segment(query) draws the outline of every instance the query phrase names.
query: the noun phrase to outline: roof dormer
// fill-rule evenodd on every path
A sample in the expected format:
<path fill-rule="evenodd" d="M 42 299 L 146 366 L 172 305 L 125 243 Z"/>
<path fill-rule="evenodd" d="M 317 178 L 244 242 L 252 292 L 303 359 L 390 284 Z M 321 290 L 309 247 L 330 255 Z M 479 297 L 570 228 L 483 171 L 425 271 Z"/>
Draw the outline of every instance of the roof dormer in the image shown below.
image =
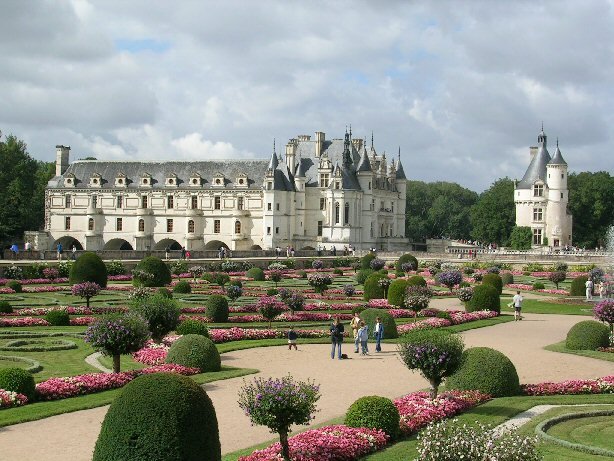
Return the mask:
<path fill-rule="evenodd" d="M 128 187 L 127 186 L 127 184 L 128 180 L 125 174 L 121 172 L 116 176 L 115 181 L 115 187 L 122 188 Z"/>
<path fill-rule="evenodd" d="M 146 172 L 141 175 L 140 180 L 140 187 L 152 187 L 152 175 Z"/>
<path fill-rule="evenodd" d="M 215 187 L 224 187 L 225 185 L 225 178 L 223 174 L 221 173 L 215 173 L 213 176 L 212 181 L 212 185 Z"/>
<path fill-rule="evenodd" d="M 69 173 L 64 176 L 64 187 L 70 188 L 74 188 L 77 180 L 76 179 L 75 175 L 71 173 Z"/>
<path fill-rule="evenodd" d="M 248 178 L 247 174 L 243 173 L 240 173 L 236 178 L 235 186 L 239 188 L 247 188 L 248 186 Z"/>
<path fill-rule="evenodd" d="M 102 184 L 102 176 L 98 173 L 93 173 L 89 179 L 89 186 L 92 187 L 96 188 L 100 188 Z"/>
<path fill-rule="evenodd" d="M 197 172 L 195 172 L 191 174 L 189 182 L 190 187 L 198 187 L 202 186 L 203 181 L 201 175 Z"/>
<path fill-rule="evenodd" d="M 168 187 L 177 187 L 178 185 L 178 179 L 176 174 L 174 173 L 170 173 L 165 179 L 165 186 Z"/>

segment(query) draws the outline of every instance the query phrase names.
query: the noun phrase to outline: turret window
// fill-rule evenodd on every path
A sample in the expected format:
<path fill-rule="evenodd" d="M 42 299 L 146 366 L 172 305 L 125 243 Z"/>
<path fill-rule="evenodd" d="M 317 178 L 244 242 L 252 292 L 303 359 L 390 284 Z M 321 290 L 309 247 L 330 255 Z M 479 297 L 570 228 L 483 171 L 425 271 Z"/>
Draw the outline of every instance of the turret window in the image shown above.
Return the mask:
<path fill-rule="evenodd" d="M 138 231 L 140 232 L 144 232 L 145 230 L 145 223 L 144 219 L 139 219 L 138 224 Z"/>
<path fill-rule="evenodd" d="M 65 230 L 70 230 L 71 226 L 71 218 L 69 217 L 65 217 Z"/>
<path fill-rule="evenodd" d="M 194 233 L 195 229 L 195 224 L 193 220 L 189 220 L 188 223 L 188 233 Z"/>
<path fill-rule="evenodd" d="M 123 219 L 121 218 L 116 218 L 116 231 L 122 231 L 123 229 Z"/>
<path fill-rule="evenodd" d="M 72 196 L 69 194 L 68 193 L 65 197 L 65 208 L 71 208 L 72 204 Z"/>
<path fill-rule="evenodd" d="M 329 187 L 330 175 L 327 173 L 324 173 L 320 174 L 320 179 L 319 186 L 322 187 Z"/>
<path fill-rule="evenodd" d="M 237 209 L 239 210 L 243 210 L 244 208 L 244 197 L 238 197 L 237 200 Z"/>
<path fill-rule="evenodd" d="M 541 245 L 542 243 L 542 229 L 533 229 L 533 244 L 536 245 Z"/>
<path fill-rule="evenodd" d="M 240 221 L 236 221 L 235 224 L 235 234 L 240 234 L 241 232 L 241 223 Z"/>
<path fill-rule="evenodd" d="M 344 224 L 347 225 L 349 224 L 349 213 L 350 207 L 348 202 L 346 202 L 344 208 Z"/>
<path fill-rule="evenodd" d="M 533 211 L 533 221 L 541 222 L 543 219 L 543 208 L 534 208 Z"/>
<path fill-rule="evenodd" d="M 174 207 L 174 197 L 173 195 L 169 195 L 168 197 L 167 195 L 167 208 L 169 209 L 173 209 Z"/>
<path fill-rule="evenodd" d="M 148 208 L 148 197 L 146 195 L 142 195 L 144 196 L 141 196 L 141 207 L 144 209 Z"/>
<path fill-rule="evenodd" d="M 93 218 L 89 218 L 88 221 L 88 229 L 89 231 L 93 231 L 94 229 L 94 220 Z"/>
<path fill-rule="evenodd" d="M 326 210 L 326 198 L 320 198 L 320 210 Z"/>
<path fill-rule="evenodd" d="M 215 196 L 214 199 L 214 209 L 216 210 L 220 210 L 221 208 L 221 197 L 219 196 Z"/>
<path fill-rule="evenodd" d="M 338 201 L 336 204 L 335 202 L 335 224 L 339 224 L 340 220 L 340 206 Z"/>
<path fill-rule="evenodd" d="M 536 197 L 543 197 L 544 193 L 544 186 L 541 184 L 535 184 L 533 188 L 533 196 Z"/>
<path fill-rule="evenodd" d="M 123 197 L 122 195 L 118 195 L 116 198 L 116 208 L 121 209 L 123 206 Z"/>
<path fill-rule="evenodd" d="M 191 208 L 194 209 L 198 209 L 198 197 L 194 195 L 195 196 L 191 196 Z"/>

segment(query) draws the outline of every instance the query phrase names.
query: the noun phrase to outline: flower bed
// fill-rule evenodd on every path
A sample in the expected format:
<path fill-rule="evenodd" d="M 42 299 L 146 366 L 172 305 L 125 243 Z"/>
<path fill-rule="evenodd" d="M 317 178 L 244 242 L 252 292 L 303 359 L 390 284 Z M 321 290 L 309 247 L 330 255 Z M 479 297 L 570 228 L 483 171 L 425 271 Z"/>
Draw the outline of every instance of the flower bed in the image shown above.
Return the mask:
<path fill-rule="evenodd" d="M 526 291 L 533 291 L 551 294 L 557 294 L 569 296 L 569 291 L 561 289 L 539 289 L 535 290 L 532 285 L 515 283 L 513 284 L 507 284 L 506 287 L 507 288 Z"/>
<path fill-rule="evenodd" d="M 0 318 L 0 327 L 20 327 L 43 326 L 50 326 L 49 322 L 43 318 L 23 317 L 19 317 L 17 318 Z M 70 318 L 70 326 L 86 326 L 93 322 L 97 318 L 89 316 L 83 317 Z"/>
<path fill-rule="evenodd" d="M 497 312 L 485 310 L 487 311 L 477 311 L 469 313 L 458 311 L 450 311 L 451 320 L 433 317 L 402 325 L 397 326 L 397 330 L 400 335 L 415 329 L 434 328 L 438 328 L 465 323 L 478 320 L 493 318 L 497 316 Z"/>
<path fill-rule="evenodd" d="M 95 307 L 75 306 L 56 306 L 52 307 L 26 308 L 15 308 L 14 312 L 10 313 L 0 313 L 0 317 L 9 316 L 9 317 L 22 316 L 45 316 L 50 311 L 60 309 L 66 310 L 69 315 L 91 315 L 121 312 L 127 312 L 128 309 L 124 307 L 111 306 L 107 307 L 101 307 L 93 306 Z"/>
<path fill-rule="evenodd" d="M 25 395 L 10 391 L 7 391 L 3 389 L 0 389 L 0 409 L 16 407 L 17 406 L 25 405 L 28 400 Z"/>
<path fill-rule="evenodd" d="M 614 374 L 600 378 L 587 380 L 570 380 L 556 383 L 548 382 L 533 384 L 525 384 L 521 385 L 522 390 L 525 395 L 534 396 L 563 395 L 588 394 L 614 394 Z"/>
<path fill-rule="evenodd" d="M 333 425 L 307 431 L 297 434 L 289 439 L 290 456 L 293 461 L 342 461 L 358 459 L 372 452 L 380 450 L 386 446 L 389 438 L 383 431 L 363 428 L 352 428 L 341 425 Z M 257 450 L 248 456 L 240 457 L 238 461 L 282 461 L 280 443 L 276 443 L 263 450 Z"/>
<path fill-rule="evenodd" d="M 151 367 L 140 370 L 116 373 L 97 373 L 85 374 L 71 377 L 51 378 L 36 385 L 36 392 L 39 400 L 56 400 L 118 388 L 123 386 L 137 377 L 146 374 L 162 372 L 169 372 L 187 375 L 191 375 L 199 373 L 198 368 L 192 368 L 171 364 L 164 364 Z"/>

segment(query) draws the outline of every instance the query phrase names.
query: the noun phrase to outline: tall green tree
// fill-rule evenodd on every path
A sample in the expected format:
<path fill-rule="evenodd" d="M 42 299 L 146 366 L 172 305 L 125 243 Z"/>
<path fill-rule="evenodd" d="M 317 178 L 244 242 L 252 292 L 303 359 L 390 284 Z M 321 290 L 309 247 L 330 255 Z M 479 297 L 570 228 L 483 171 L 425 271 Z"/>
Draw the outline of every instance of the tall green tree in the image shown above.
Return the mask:
<path fill-rule="evenodd" d="M 607 172 L 592 172 L 570 173 L 568 177 L 569 199 L 569 209 L 573 216 L 573 243 L 581 247 L 593 248 L 606 245 L 605 238 L 608 228 L 614 224 L 614 177 Z"/>
<path fill-rule="evenodd" d="M 472 229 L 471 234 L 474 239 L 486 243 L 495 243 L 502 245 L 507 243 L 515 224 L 514 184 L 512 180 L 506 177 L 498 180 L 493 183 L 490 188 L 483 192 L 476 203 L 472 208 L 470 213 Z"/>
<path fill-rule="evenodd" d="M 477 202 L 478 194 L 455 183 L 443 182 L 426 183 L 419 181 L 408 181 L 407 188 L 406 217 L 406 234 L 412 242 L 423 241 L 427 238 L 444 236 L 458 239 L 470 237 L 471 226 L 469 216 L 469 209 Z"/>
<path fill-rule="evenodd" d="M 20 239 L 25 230 L 38 230 L 44 222 L 44 190 L 48 180 L 52 177 L 54 173 L 50 164 L 33 159 L 28 153 L 24 142 L 13 135 L 8 135 L 3 141 L 0 134 L 0 242 L 6 244 L 9 240 Z"/>
<path fill-rule="evenodd" d="M 509 241 L 509 245 L 512 249 L 519 250 L 527 250 L 531 249 L 532 243 L 532 231 L 530 227 L 526 226 L 521 226 L 519 227 L 515 226 L 512 230 Z"/>

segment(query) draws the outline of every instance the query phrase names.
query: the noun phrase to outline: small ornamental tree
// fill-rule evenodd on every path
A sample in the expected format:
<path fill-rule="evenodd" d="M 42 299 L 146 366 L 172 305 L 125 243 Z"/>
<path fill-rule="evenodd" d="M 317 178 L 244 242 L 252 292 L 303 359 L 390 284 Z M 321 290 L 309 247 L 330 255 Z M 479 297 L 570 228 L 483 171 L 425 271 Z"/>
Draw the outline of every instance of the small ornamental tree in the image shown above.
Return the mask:
<path fill-rule="evenodd" d="M 369 266 L 372 270 L 377 271 L 383 269 L 385 266 L 385 261 L 379 258 L 375 258 L 370 261 Z"/>
<path fill-rule="evenodd" d="M 133 303 L 132 310 L 146 320 L 153 340 L 157 343 L 161 342 L 165 335 L 176 328 L 179 322 L 180 310 L 176 301 L 158 293 Z"/>
<path fill-rule="evenodd" d="M 354 285 L 350 284 L 345 284 L 343 288 L 344 293 L 348 298 L 354 295 L 356 291 Z"/>
<path fill-rule="evenodd" d="M 57 268 L 51 267 L 47 267 L 42 270 L 44 277 L 52 281 L 52 282 L 59 277 L 59 271 Z"/>
<path fill-rule="evenodd" d="M 125 354 L 130 354 L 140 349 L 144 346 L 150 335 L 147 323 L 143 318 L 137 315 L 129 313 L 130 314 L 115 314 L 103 316 L 92 323 L 87 329 L 85 333 L 85 341 L 90 344 L 93 348 L 113 358 L 113 371 L 117 373 L 120 372 L 120 355 Z"/>
<path fill-rule="evenodd" d="M 473 296 L 473 287 L 468 286 L 470 287 L 464 287 L 459 289 L 458 293 L 458 297 L 461 302 L 466 303 L 470 301 Z"/>
<path fill-rule="evenodd" d="M 608 323 L 610 330 L 610 344 L 614 346 L 614 300 L 608 299 L 600 302 L 594 306 L 593 311 L 594 317 L 599 320 L 603 322 Z"/>
<path fill-rule="evenodd" d="M 204 268 L 201 266 L 193 266 L 188 269 L 188 271 L 191 275 L 193 279 L 194 283 L 196 283 L 197 278 L 201 277 L 202 276 L 204 272 Z"/>
<path fill-rule="evenodd" d="M 417 318 L 419 312 L 424 309 L 427 308 L 433 295 L 433 293 L 431 289 L 425 286 L 418 286 L 420 285 L 411 286 L 411 285 L 407 287 L 405 295 L 404 304 L 405 306 L 414 312 L 414 317 Z"/>
<path fill-rule="evenodd" d="M 223 289 L 226 284 L 230 282 L 230 277 L 227 273 L 223 272 L 217 272 L 212 274 L 211 275 L 211 281 L 216 284 L 218 285 Z"/>
<path fill-rule="evenodd" d="M 315 292 L 321 294 L 325 291 L 332 282 L 333 281 L 331 275 L 322 273 L 315 273 L 308 276 L 308 281 L 309 285 L 313 287 Z"/>
<path fill-rule="evenodd" d="M 278 270 L 271 270 L 268 275 L 269 280 L 274 282 L 276 289 L 278 285 L 278 284 L 282 279 L 283 274 L 282 271 Z"/>
<path fill-rule="evenodd" d="M 448 271 L 445 271 L 438 274 L 437 277 L 438 281 L 445 286 L 451 291 L 455 285 L 459 285 L 462 281 L 462 273 L 458 270 L 452 270 Z"/>
<path fill-rule="evenodd" d="M 548 279 L 555 284 L 557 290 L 559 287 L 559 283 L 563 282 L 566 278 L 566 272 L 562 271 L 554 271 L 556 272 L 552 272 L 548 275 Z"/>
<path fill-rule="evenodd" d="M 308 425 L 313 418 L 313 413 L 317 411 L 315 405 L 320 397 L 319 386 L 311 381 L 303 382 L 294 380 L 291 375 L 278 379 L 255 378 L 252 383 L 247 383 L 240 389 L 238 404 L 254 425 L 262 425 L 267 427 L 274 433 L 279 434 L 283 460 L 290 461 L 290 454 L 288 440 L 288 435 L 293 424 Z"/>
<path fill-rule="evenodd" d="M 272 320 L 284 311 L 286 306 L 284 303 L 278 300 L 274 297 L 267 296 L 263 296 L 258 300 L 257 305 L 258 310 L 261 315 L 268 321 L 268 326 L 270 330 L 272 321 Z"/>
<path fill-rule="evenodd" d="M 240 297 L 242 296 L 242 287 L 237 285 L 229 285 L 226 290 L 226 294 L 230 300 L 234 301 Z"/>
<path fill-rule="evenodd" d="M 431 386 L 430 394 L 433 399 L 437 397 L 438 389 L 444 378 L 453 374 L 460 365 L 464 344 L 461 337 L 442 330 L 426 329 L 411 331 L 397 347 L 402 360 L 410 370 L 418 369 L 424 378 L 428 380 Z"/>
<path fill-rule="evenodd" d="M 90 305 L 90 299 L 95 296 L 99 294 L 101 287 L 97 283 L 93 282 L 83 282 L 72 286 L 71 291 L 73 296 L 77 296 L 86 299 L 86 305 L 89 309 Z"/>
<path fill-rule="evenodd" d="M 303 294 L 298 291 L 292 290 L 289 295 L 284 298 L 284 302 L 290 310 L 293 315 L 295 311 L 302 311 L 304 307 L 305 303 L 305 298 Z"/>

